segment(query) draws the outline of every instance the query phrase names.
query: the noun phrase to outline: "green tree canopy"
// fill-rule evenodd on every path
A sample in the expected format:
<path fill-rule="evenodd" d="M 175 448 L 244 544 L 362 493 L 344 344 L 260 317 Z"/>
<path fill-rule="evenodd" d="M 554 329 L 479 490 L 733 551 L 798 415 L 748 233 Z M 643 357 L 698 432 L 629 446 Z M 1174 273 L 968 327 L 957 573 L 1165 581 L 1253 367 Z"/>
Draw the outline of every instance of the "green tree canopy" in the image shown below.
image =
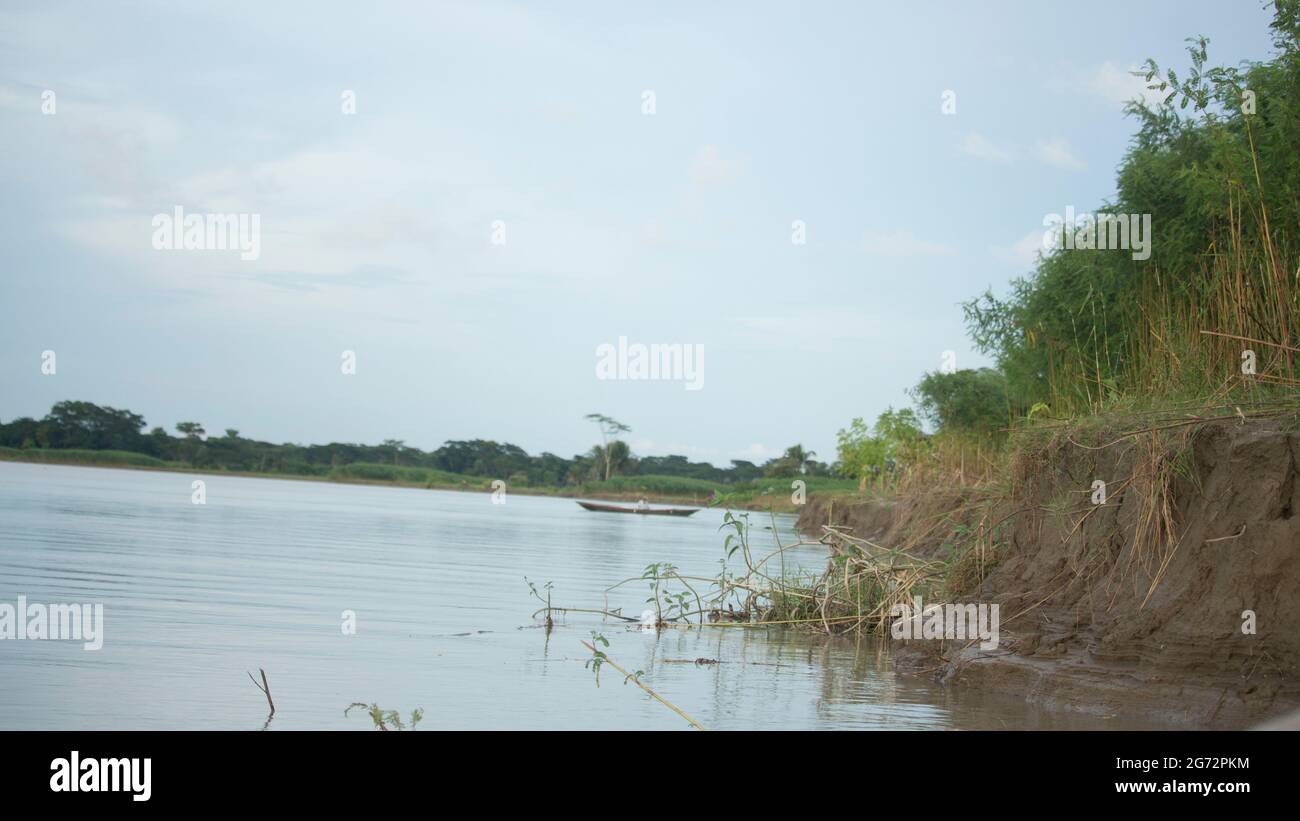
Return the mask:
<path fill-rule="evenodd" d="M 962 431 L 990 434 L 1003 430 L 1008 426 L 1011 416 L 1005 377 L 1000 371 L 989 368 L 959 370 L 952 373 L 933 372 L 925 374 L 911 393 L 918 406 L 921 417 L 932 423 L 939 431 Z"/>

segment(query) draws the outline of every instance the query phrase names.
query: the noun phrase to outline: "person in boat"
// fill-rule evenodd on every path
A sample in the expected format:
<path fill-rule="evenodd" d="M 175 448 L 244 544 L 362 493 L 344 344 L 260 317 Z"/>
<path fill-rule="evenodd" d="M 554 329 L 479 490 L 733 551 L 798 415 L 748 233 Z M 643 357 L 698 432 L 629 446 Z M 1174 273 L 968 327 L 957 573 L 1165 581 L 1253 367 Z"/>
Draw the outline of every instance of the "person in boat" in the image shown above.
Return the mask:
<path fill-rule="evenodd" d="M 639 502 L 637 506 L 638 510 L 643 512 L 649 510 L 649 506 L 646 499 L 642 498 Z"/>

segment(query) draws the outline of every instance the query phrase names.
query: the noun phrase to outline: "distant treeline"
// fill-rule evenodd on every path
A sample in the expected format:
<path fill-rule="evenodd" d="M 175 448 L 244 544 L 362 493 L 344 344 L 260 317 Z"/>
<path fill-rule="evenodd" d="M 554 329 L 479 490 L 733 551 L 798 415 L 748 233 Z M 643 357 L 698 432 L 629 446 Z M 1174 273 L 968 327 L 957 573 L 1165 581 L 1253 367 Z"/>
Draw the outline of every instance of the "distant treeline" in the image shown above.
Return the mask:
<path fill-rule="evenodd" d="M 421 468 L 468 476 L 502 478 L 514 484 L 561 487 L 601 480 L 605 469 L 605 452 L 598 444 L 590 452 L 566 458 L 547 452 L 532 456 L 516 445 L 481 439 L 448 441 L 432 452 L 409 446 L 400 440 L 388 440 L 376 445 L 337 443 L 313 445 L 277 444 L 242 437 L 237 429 L 227 429 L 220 435 L 209 435 L 197 422 L 179 422 L 174 436 L 159 426 L 146 431 L 146 419 L 138 413 L 81 401 L 61 401 L 41 420 L 25 417 L 0 424 L 0 448 L 126 452 L 199 469 L 323 476 L 349 465 L 386 465 L 402 468 Z M 697 479 L 720 484 L 738 484 L 768 476 L 829 475 L 830 468 L 796 445 L 779 458 L 760 464 L 734 459 L 727 469 L 677 455 L 637 457 L 621 441 L 610 442 L 610 477 L 663 476 Z"/>

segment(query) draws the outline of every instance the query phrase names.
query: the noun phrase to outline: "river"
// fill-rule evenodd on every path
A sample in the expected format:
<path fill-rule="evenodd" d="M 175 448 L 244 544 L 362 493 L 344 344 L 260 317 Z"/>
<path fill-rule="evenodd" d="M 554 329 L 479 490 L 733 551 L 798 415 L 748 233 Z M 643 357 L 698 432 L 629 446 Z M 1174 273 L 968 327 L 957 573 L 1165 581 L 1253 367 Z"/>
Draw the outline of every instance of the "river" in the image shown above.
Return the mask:
<path fill-rule="evenodd" d="M 1038 710 L 1011 694 L 967 691 L 893 673 L 885 648 L 870 639 L 832 638 L 781 629 L 710 628 L 649 633 L 593 615 L 571 614 L 548 633 L 530 616 L 537 607 L 524 580 L 552 584 L 555 605 L 602 608 L 607 587 L 658 561 L 672 561 L 682 573 L 714 577 L 723 553 L 722 511 L 703 510 L 688 518 L 627 516 L 583 511 L 570 499 L 509 494 L 498 504 L 487 494 L 269 479 L 0 462 L 0 603 L 101 603 L 104 611 L 103 647 L 87 651 L 79 641 L 0 640 L 0 729 L 373 729 L 368 716 L 343 712 L 351 702 L 377 702 L 383 709 L 425 710 L 420 729 L 688 729 L 684 720 L 605 667 L 598 687 L 580 642 L 598 631 L 609 640 L 608 655 L 709 729 L 937 729 L 1110 728 L 1109 719 Z M 609 605 L 639 616 L 648 590 L 641 582 L 611 593 Z M 265 668 L 277 710 L 269 725 L 265 699 L 245 673 Z M 787 561 L 820 570 L 826 558 L 810 547 Z M 755 513 L 755 546 L 771 545 L 770 519 Z M 777 516 L 777 529 L 791 542 L 793 517 Z M 204 481 L 205 504 L 193 503 L 195 479 Z M 355 634 L 344 631 L 345 610 L 354 614 Z"/>

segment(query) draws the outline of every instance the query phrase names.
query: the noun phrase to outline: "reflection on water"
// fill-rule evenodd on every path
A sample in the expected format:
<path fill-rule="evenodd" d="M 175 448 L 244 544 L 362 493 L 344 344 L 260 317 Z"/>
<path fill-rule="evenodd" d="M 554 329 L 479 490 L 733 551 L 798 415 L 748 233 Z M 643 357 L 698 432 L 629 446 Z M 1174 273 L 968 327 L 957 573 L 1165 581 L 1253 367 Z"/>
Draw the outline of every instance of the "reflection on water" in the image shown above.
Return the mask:
<path fill-rule="evenodd" d="M 878 643 L 787 631 L 719 627 L 650 633 L 572 613 L 548 634 L 529 618 L 536 607 L 523 578 L 552 583 L 555 605 L 602 608 L 607 586 L 640 574 L 651 561 L 673 561 L 685 575 L 715 576 L 722 553 L 721 511 L 704 510 L 689 518 L 627 516 L 586 512 L 570 500 L 509 495 L 505 505 L 492 505 L 490 495 L 205 475 L 207 505 L 191 504 L 191 475 L 0 463 L 0 602 L 103 602 L 104 649 L 86 653 L 79 642 L 0 640 L 0 729 L 259 729 L 266 720 L 266 700 L 245 674 L 265 667 L 277 709 L 269 729 L 370 729 L 368 717 L 342 712 L 353 701 L 377 702 L 386 709 L 425 708 L 423 728 L 682 729 L 686 723 L 606 667 L 597 688 L 581 643 L 594 629 L 609 638 L 608 655 L 710 729 L 811 728 L 882 729 L 1110 727 L 1107 720 L 1034 710 L 1012 695 L 963 691 L 895 673 Z M 631 583 L 610 594 L 609 606 L 637 616 L 644 608 L 645 587 Z M 811 548 L 790 561 L 819 569 L 825 558 Z M 356 613 L 357 635 L 343 634 L 344 610 Z M 758 518 L 753 542 L 771 540 Z M 787 532 L 793 519 L 778 516 L 778 527 Z"/>

